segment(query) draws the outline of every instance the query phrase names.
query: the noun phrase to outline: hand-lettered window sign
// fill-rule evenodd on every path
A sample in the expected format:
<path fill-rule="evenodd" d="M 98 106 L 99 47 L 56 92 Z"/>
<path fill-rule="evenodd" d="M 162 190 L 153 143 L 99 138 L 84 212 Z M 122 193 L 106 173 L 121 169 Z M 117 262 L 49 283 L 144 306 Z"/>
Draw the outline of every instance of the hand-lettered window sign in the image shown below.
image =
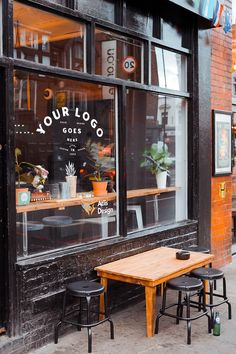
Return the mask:
<path fill-rule="evenodd" d="M 58 123 L 60 132 L 57 133 L 63 137 L 62 142 L 63 146 L 60 147 L 60 150 L 67 152 L 72 156 L 75 156 L 77 151 L 78 152 L 84 149 L 78 144 L 82 142 L 87 134 L 92 132 L 97 138 L 102 138 L 104 131 L 102 127 L 99 124 L 98 120 L 92 117 L 89 112 L 85 111 L 80 111 L 79 107 L 75 107 L 75 110 L 71 110 L 66 106 L 59 108 L 52 111 L 50 115 L 45 116 L 42 121 L 42 123 L 39 123 L 36 132 L 40 134 L 45 134 L 49 128 L 53 128 L 58 129 L 58 125 L 55 123 Z"/>

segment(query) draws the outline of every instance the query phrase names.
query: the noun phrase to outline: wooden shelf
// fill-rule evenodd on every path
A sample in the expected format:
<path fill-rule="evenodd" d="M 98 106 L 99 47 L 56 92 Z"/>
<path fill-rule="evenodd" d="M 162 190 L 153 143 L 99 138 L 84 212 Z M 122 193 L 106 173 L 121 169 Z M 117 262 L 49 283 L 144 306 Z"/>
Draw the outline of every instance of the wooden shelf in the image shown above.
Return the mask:
<path fill-rule="evenodd" d="M 31 202 L 30 204 L 22 206 L 16 206 L 16 212 L 19 213 L 35 211 L 53 209 L 63 209 L 67 207 L 85 204 L 92 204 L 96 203 L 100 201 L 110 201 L 116 199 L 116 194 L 114 191 L 113 193 L 109 193 L 105 196 L 100 197 L 84 198 L 78 197 L 74 198 L 66 199 L 46 200 L 41 202 Z M 127 190 L 127 198 L 132 198 L 145 196 L 152 195 L 159 195 L 162 193 L 172 192 L 181 189 L 177 187 L 168 187 L 164 189 L 153 188 L 149 188 L 133 190 Z"/>

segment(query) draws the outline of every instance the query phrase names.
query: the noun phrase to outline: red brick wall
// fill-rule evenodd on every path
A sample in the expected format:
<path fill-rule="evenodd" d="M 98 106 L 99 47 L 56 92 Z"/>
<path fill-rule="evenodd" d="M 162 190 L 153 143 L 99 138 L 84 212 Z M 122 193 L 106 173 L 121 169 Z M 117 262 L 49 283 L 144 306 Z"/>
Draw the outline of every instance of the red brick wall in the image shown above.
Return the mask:
<path fill-rule="evenodd" d="M 231 215 L 232 201 L 232 176 L 225 176 L 223 177 L 212 177 L 211 190 L 211 249 L 215 256 L 214 266 L 218 267 L 231 262 L 231 246 L 232 240 L 231 227 L 232 219 Z M 232 67 L 231 61 L 232 53 L 232 36 L 230 31 L 226 35 L 221 27 L 212 30 L 212 49 L 211 72 L 211 109 L 217 110 L 232 111 L 232 89 L 231 85 Z M 226 193 L 225 198 L 222 198 L 219 193 L 220 185 L 221 182 L 225 182 L 226 188 Z M 230 5 L 231 1 L 225 1 Z"/>

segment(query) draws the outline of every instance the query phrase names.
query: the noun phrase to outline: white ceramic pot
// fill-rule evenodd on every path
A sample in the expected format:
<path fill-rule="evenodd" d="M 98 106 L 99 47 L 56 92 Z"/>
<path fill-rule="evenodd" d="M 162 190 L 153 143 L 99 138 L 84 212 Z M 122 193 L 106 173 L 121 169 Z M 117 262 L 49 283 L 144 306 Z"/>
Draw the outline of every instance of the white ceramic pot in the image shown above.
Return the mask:
<path fill-rule="evenodd" d="M 77 176 L 66 176 L 66 180 L 68 184 L 69 188 L 69 192 L 70 198 L 74 198 L 76 197 L 77 189 Z"/>
<path fill-rule="evenodd" d="M 164 188 L 166 188 L 167 176 L 167 171 L 162 171 L 164 172 L 161 172 L 157 174 L 156 175 L 157 187 L 161 189 Z"/>

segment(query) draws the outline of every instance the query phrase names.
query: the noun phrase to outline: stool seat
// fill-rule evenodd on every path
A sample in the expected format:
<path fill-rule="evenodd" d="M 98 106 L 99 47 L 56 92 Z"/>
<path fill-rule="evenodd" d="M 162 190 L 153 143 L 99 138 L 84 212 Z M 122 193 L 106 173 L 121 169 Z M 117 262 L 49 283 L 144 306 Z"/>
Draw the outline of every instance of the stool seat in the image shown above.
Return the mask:
<path fill-rule="evenodd" d="M 215 268 L 210 268 L 200 267 L 202 268 L 198 268 L 192 271 L 191 270 L 191 275 L 201 279 L 204 280 L 213 280 L 220 279 L 224 277 L 224 275 L 223 271 L 220 270 Z"/>
<path fill-rule="evenodd" d="M 189 246 L 187 246 L 182 249 L 195 252 L 201 252 L 207 254 L 211 253 L 209 252 L 211 251 L 207 248 L 203 246 L 193 245 Z"/>
<path fill-rule="evenodd" d="M 67 285 L 66 290 L 70 292 L 71 295 L 79 297 L 93 296 L 97 296 L 103 293 L 105 289 L 104 286 L 99 283 L 95 282 L 87 281 L 76 281 Z"/>
<path fill-rule="evenodd" d="M 202 281 L 199 279 L 187 276 L 182 276 L 168 281 L 166 285 L 169 288 L 173 290 L 186 291 L 197 291 L 202 289 L 203 285 Z"/>

